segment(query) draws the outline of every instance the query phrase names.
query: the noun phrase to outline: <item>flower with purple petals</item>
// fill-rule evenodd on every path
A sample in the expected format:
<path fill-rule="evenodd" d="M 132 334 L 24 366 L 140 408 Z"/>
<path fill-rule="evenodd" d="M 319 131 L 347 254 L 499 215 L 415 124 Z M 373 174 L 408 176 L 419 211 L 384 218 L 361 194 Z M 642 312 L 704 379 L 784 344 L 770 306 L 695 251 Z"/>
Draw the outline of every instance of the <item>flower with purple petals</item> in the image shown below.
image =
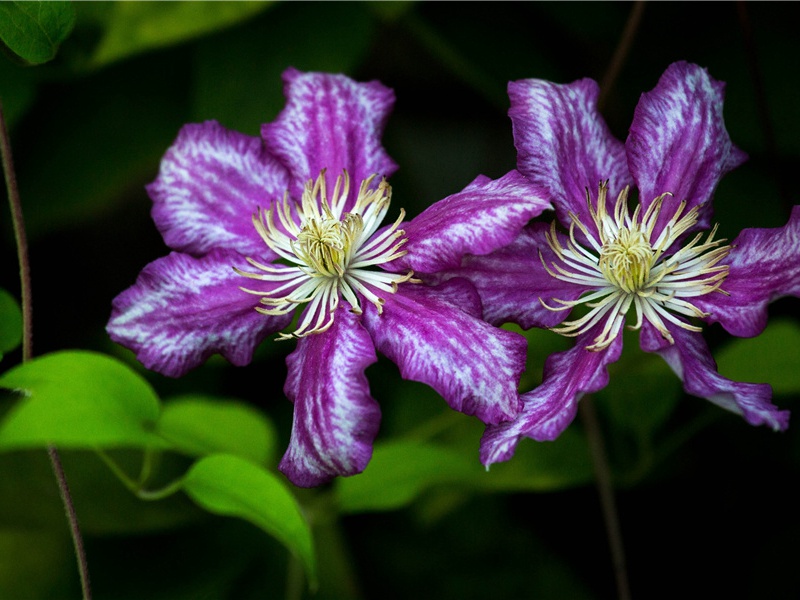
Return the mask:
<path fill-rule="evenodd" d="M 397 168 L 379 143 L 383 127 L 395 99 L 392 91 L 377 82 L 357 83 L 342 75 L 303 73 L 290 69 L 284 75 L 287 105 L 274 122 L 263 126 L 260 138 L 243 135 L 211 122 L 185 126 L 163 159 L 157 179 L 147 189 L 154 203 L 152 215 L 172 253 L 146 266 L 133 286 L 116 297 L 107 330 L 114 340 L 133 350 L 146 367 L 177 378 L 218 352 L 238 366 L 250 363 L 256 346 L 268 336 L 286 329 L 299 310 L 298 324 L 278 339 L 297 339 L 297 346 L 287 359 L 288 376 L 283 390 L 294 404 L 294 427 L 280 468 L 296 485 L 309 486 L 362 471 L 370 458 L 381 415 L 363 373 L 379 351 L 396 363 L 403 377 L 429 384 L 455 409 L 495 425 L 515 417 L 519 408 L 517 385 L 525 364 L 525 338 L 484 323 L 477 291 L 466 280 L 453 280 L 437 286 L 426 285 L 426 274 L 458 265 L 464 254 L 486 254 L 512 241 L 528 221 L 549 206 L 516 170 L 494 181 L 480 176 L 462 191 L 434 204 L 412 221 L 403 224 L 404 211 L 388 226 L 379 228 L 390 207 L 391 189 L 385 179 Z"/>
<path fill-rule="evenodd" d="M 602 389 L 608 382 L 607 366 L 619 358 L 622 347 L 621 331 L 629 314 L 643 350 L 660 354 L 683 382 L 684 390 L 743 416 L 750 423 L 785 430 L 790 414 L 772 405 L 770 385 L 735 382 L 720 376 L 697 322 L 720 323 L 730 333 L 743 337 L 759 335 L 767 323 L 766 305 L 780 296 L 800 295 L 800 206 L 794 209 L 788 224 L 780 229 L 746 229 L 730 244 L 716 236 L 716 226 L 707 233 L 712 215 L 711 197 L 720 178 L 747 158 L 732 143 L 722 122 L 723 86 L 695 64 L 675 63 L 666 70 L 654 90 L 641 96 L 625 144 L 612 137 L 596 107 L 598 85 L 588 78 L 564 86 L 536 79 L 509 83 L 510 111 L 520 171 L 555 205 L 557 222 L 530 224 L 512 244 L 486 256 L 466 257 L 461 267 L 448 273 L 471 279 L 483 299 L 485 319 L 496 324 L 512 320 L 525 327 L 546 327 L 577 339 L 574 348 L 549 356 L 541 386 L 522 395 L 523 409 L 514 421 L 486 427 L 480 456 L 486 465 L 510 458 L 521 436 L 552 441 L 573 421 L 581 395 Z M 628 200 L 632 184 L 638 189 L 638 205 L 631 211 Z M 564 321 L 573 308 L 582 305 L 577 317 Z"/>

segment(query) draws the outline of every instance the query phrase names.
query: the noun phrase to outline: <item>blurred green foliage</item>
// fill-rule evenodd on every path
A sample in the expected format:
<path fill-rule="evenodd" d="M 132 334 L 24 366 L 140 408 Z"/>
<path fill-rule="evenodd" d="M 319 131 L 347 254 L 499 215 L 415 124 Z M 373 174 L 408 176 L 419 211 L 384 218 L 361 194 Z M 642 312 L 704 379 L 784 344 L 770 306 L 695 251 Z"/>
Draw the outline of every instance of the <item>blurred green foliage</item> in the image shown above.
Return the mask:
<path fill-rule="evenodd" d="M 42 405 L 4 392 L 0 402 L 4 431 L 29 410 L 27 434 L 0 456 L 0 557 L 0 598 L 78 598 L 77 575 L 55 483 L 43 452 L 27 449 L 46 440 L 67 444 L 63 459 L 83 527 L 96 599 L 299 598 L 612 598 L 614 584 L 585 435 L 579 420 L 554 443 L 521 442 L 513 460 L 484 471 L 478 462 L 479 422 L 452 412 L 429 388 L 401 380 L 394 366 L 382 359 L 367 372 L 384 417 L 373 460 L 364 474 L 318 490 L 291 490 L 274 469 L 288 441 L 292 407 L 282 393 L 287 347 L 267 341 L 252 366 L 237 370 L 218 358 L 178 381 L 145 372 L 128 353 L 113 346 L 103 331 L 113 297 L 133 282 L 142 265 L 167 252 L 149 216 L 150 203 L 142 187 L 156 176 L 160 158 L 184 123 L 208 119 L 253 135 L 283 107 L 281 73 L 286 67 L 343 72 L 361 80 L 378 79 L 396 90 L 397 102 L 383 141 L 401 169 L 392 180 L 395 202 L 413 215 L 482 174 L 498 178 L 515 162 L 505 91 L 508 80 L 535 76 L 565 83 L 584 76 L 603 80 L 632 8 L 628 3 L 298 3 L 0 3 L 0 38 L 14 56 L 0 60 L 0 99 L 9 121 L 31 246 L 36 355 L 77 347 L 117 355 L 142 376 L 97 358 L 88 372 L 71 353 L 40 358 L 39 367 L 10 369 L 19 358 L 17 266 L 8 218 L 3 216 L 0 292 L 0 352 L 4 352 L 1 386 L 40 390 Z M 631 334 L 607 388 L 595 397 L 615 480 L 634 596 L 658 599 L 692 594 L 699 597 L 788 598 L 800 595 L 796 478 L 800 475 L 800 435 L 759 429 L 683 392 L 665 363 L 641 352 Z M 614 134 L 624 139 L 637 100 L 675 59 L 698 62 L 726 84 L 725 122 L 734 142 L 751 156 L 748 163 L 723 179 L 715 197 L 715 217 L 729 240 L 743 227 L 779 227 L 799 197 L 792 179 L 800 161 L 798 97 L 797 9 L 793 3 L 652 3 L 648 6 L 603 111 Z M 760 338 L 733 341 L 714 326 L 706 334 L 725 377 L 773 383 L 778 405 L 791 409 L 799 397 L 797 303 L 783 299 L 770 308 L 774 320 Z M 135 497 L 88 446 L 96 443 L 123 473 L 139 473 L 148 446 L 149 491 L 180 481 L 186 490 L 149 503 Z M 570 343 L 548 331 L 532 331 L 524 390 L 537 385 L 546 356 Z M 311 541 L 300 522 L 312 528 L 319 584 L 317 595 L 304 591 L 298 563 L 311 570 Z M 107 402 L 111 411 L 130 411 L 125 418 L 104 418 L 96 409 Z M 105 385 L 131 400 L 114 407 Z M 264 524 L 265 510 L 284 510 Z"/>

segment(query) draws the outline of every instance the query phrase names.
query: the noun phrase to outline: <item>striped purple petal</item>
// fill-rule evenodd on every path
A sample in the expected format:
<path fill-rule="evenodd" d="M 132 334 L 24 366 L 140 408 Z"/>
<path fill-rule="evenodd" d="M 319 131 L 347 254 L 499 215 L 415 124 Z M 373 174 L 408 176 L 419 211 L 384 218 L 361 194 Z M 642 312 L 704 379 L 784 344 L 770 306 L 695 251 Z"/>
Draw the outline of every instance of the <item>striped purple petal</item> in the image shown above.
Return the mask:
<path fill-rule="evenodd" d="M 262 134 L 267 146 L 288 168 L 292 177 L 291 196 L 300 199 L 305 181 L 318 176 L 323 169 L 327 170 L 327 184 L 332 190 L 337 177 L 346 169 L 353 183 L 350 192 L 351 201 L 355 200 L 361 181 L 374 174 L 388 177 L 397 169 L 396 165 L 382 147 L 380 140 L 387 117 L 394 104 L 394 92 L 378 82 L 358 83 L 345 76 L 319 73 L 303 73 L 294 69 L 289 69 L 283 73 L 286 106 L 273 123 L 262 125 Z"/>
<path fill-rule="evenodd" d="M 287 358 L 288 374 L 284 392 L 294 404 L 294 420 L 289 446 L 279 466 L 280 470 L 295 484 L 302 487 L 319 486 L 337 476 L 352 475 L 363 471 L 371 457 L 373 440 L 377 433 L 380 419 L 380 409 L 370 394 L 364 370 L 378 359 L 369 335 L 358 322 L 358 318 L 341 304 L 332 325 L 326 332 L 308 336 L 300 339 L 294 352 Z"/>
<path fill-rule="evenodd" d="M 695 302 L 700 309 L 711 314 L 705 321 L 718 322 L 731 334 L 742 337 L 752 337 L 762 332 L 767 323 L 767 304 L 781 297 L 788 296 L 800 297 L 800 206 L 794 206 L 789 221 L 783 228 L 759 229 L 744 229 L 732 244 L 733 248 L 726 261 L 731 269 L 721 288 L 729 295 L 719 293 L 698 297 Z"/>
<path fill-rule="evenodd" d="M 550 306 L 558 306 L 551 299 L 556 298 L 567 301 L 576 299 L 587 289 L 582 286 L 561 281 L 551 276 L 544 267 L 539 252 L 548 264 L 554 263 L 555 257 L 546 240 L 545 233 L 551 226 L 541 223 L 534 223 L 524 229 L 512 243 L 485 256 L 466 256 L 460 267 L 443 272 L 446 277 L 464 277 L 473 283 L 478 291 L 483 304 L 483 318 L 494 325 L 501 325 L 508 322 L 514 322 L 526 329 L 533 327 L 552 327 L 564 320 L 569 314 L 569 310 L 555 311 L 546 309 L 540 302 L 540 298 Z"/>
<path fill-rule="evenodd" d="M 644 209 L 660 194 L 670 191 L 678 201 L 687 200 L 687 211 L 698 205 L 702 206 L 697 229 L 709 228 L 712 214 L 711 198 L 722 176 L 746 160 L 746 155 L 732 144 L 723 120 L 724 83 L 712 79 L 704 68 L 684 62 L 677 62 L 668 67 L 653 90 L 643 94 L 637 106 L 626 144 L 629 166 L 640 192 L 640 199 Z M 660 231 L 669 214 L 663 213 L 656 231 Z"/>
<path fill-rule="evenodd" d="M 453 409 L 479 418 L 487 423 L 496 423 L 513 418 L 519 407 L 517 385 L 525 365 L 526 343 L 521 335 L 492 327 L 475 316 L 480 314 L 480 302 L 474 288 L 464 279 L 455 279 L 435 287 L 406 283 L 400 285 L 396 293 L 386 295 L 382 315 L 370 303 L 365 307 L 363 321 L 378 350 L 397 364 L 404 378 L 425 383 L 438 392 Z"/>
<path fill-rule="evenodd" d="M 253 282 L 235 273 L 232 266 L 246 266 L 240 254 L 230 250 L 213 250 L 204 257 L 196 258 L 180 253 L 172 253 L 149 264 L 141 272 L 135 284 L 116 297 L 107 330 L 112 340 L 133 350 L 144 367 L 176 378 L 205 361 L 211 354 L 220 353 L 238 367 L 250 363 L 255 348 L 266 336 L 287 326 L 292 316 L 269 317 L 256 312 L 257 298 L 239 289 L 240 285 L 254 286 Z"/>
<path fill-rule="evenodd" d="M 248 256 L 275 256 L 267 248 L 254 229 L 250 216 L 260 207 L 267 208 L 273 200 L 282 198 L 289 184 L 287 171 L 267 153 L 261 139 L 226 129 L 213 120 L 204 123 L 185 125 L 163 158 L 158 177 L 146 188 L 153 201 L 152 216 L 166 243 L 172 249 L 199 256 L 215 248 L 229 248 Z"/>
<path fill-rule="evenodd" d="M 675 343 L 670 345 L 649 323 L 645 323 L 642 328 L 640 339 L 642 349 L 648 352 L 656 352 L 662 357 L 683 382 L 683 386 L 686 392 L 692 395 L 707 399 L 718 406 L 742 416 L 750 425 L 766 425 L 775 430 L 784 430 L 788 427 L 789 411 L 779 409 L 771 403 L 772 391 L 771 386 L 767 384 L 741 383 L 732 381 L 720 375 L 717 371 L 717 366 L 701 334 L 668 325 Z"/>
<path fill-rule="evenodd" d="M 523 404 L 519 415 L 511 422 L 487 427 L 481 442 L 481 461 L 485 466 L 508 460 L 512 457 L 519 440 L 523 437 L 529 437 L 539 441 L 550 441 L 556 439 L 575 418 L 578 402 L 584 394 L 596 392 L 604 388 L 609 380 L 607 366 L 619 359 L 622 349 L 622 337 L 618 337 L 611 345 L 601 351 L 589 352 L 585 348 L 597 334 L 597 330 L 590 330 L 577 338 L 575 346 L 568 350 L 550 355 L 545 364 L 543 381 L 540 386 L 520 396 Z"/>
<path fill-rule="evenodd" d="M 509 83 L 508 88 L 511 104 L 509 115 L 512 121 L 514 139 L 518 154 L 517 163 L 519 171 L 529 179 L 533 185 L 546 191 L 548 199 L 553 200 L 561 224 L 569 224 L 568 212 L 573 211 L 585 223 L 591 222 L 586 203 L 586 189 L 595 198 L 600 181 L 609 180 L 610 195 L 616 196 L 631 181 L 626 160 L 624 145 L 612 135 L 597 108 L 598 85 L 590 79 L 579 80 L 569 84 L 556 84 L 542 80 L 528 79 Z"/>
<path fill-rule="evenodd" d="M 551 207 L 548 201 L 542 199 L 534 187 L 517 171 L 513 171 L 494 181 L 481 175 L 461 192 L 447 197 L 435 203 L 403 227 L 408 241 L 405 247 L 408 253 L 393 263 L 392 268 L 410 268 L 419 273 L 431 273 L 447 268 L 458 266 L 464 254 L 484 255 L 510 243 L 529 220 Z"/>

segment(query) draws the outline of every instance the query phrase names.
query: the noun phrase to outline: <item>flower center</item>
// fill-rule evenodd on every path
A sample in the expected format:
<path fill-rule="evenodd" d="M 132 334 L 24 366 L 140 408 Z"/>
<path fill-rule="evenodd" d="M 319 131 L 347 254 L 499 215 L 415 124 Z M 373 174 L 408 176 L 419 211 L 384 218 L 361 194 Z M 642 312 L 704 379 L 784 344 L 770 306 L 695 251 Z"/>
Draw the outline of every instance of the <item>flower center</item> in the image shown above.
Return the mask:
<path fill-rule="evenodd" d="M 726 240 L 714 240 L 716 226 L 702 244 L 700 233 L 677 251 L 667 256 L 675 242 L 698 221 L 699 208 L 695 207 L 683 215 L 687 203 L 683 200 L 656 237 L 654 231 L 668 193 L 655 198 L 643 215 L 638 205 L 631 216 L 627 204 L 629 189 L 625 188 L 618 196 L 612 216 L 606 210 L 607 182 L 602 182 L 599 187 L 596 210 L 587 189 L 587 200 L 593 228 L 587 227 L 575 213 L 570 213 L 571 224 L 566 245 L 561 244 L 554 221 L 547 236 L 548 244 L 559 262 L 546 263 L 540 251 L 540 257 L 548 273 L 557 279 L 584 287 L 589 293 L 574 301 L 554 300 L 559 306 L 551 307 L 540 298 L 540 302 L 549 310 L 562 311 L 584 304 L 592 310 L 580 318 L 565 322 L 552 330 L 568 336 L 577 336 L 603 323 L 588 350 L 597 351 L 609 346 L 619 334 L 631 305 L 635 308 L 637 320 L 632 329 L 639 329 L 646 319 L 671 343 L 675 343 L 665 322 L 693 331 L 701 330 L 680 317 L 708 317 L 687 299 L 718 291 L 729 271 L 729 266 L 717 264 L 730 253 L 730 246 L 721 244 Z M 586 237 L 588 248 L 577 242 L 575 234 L 576 227 Z"/>
<path fill-rule="evenodd" d="M 410 280 L 414 272 L 402 274 L 371 270 L 372 266 L 380 266 L 407 254 L 400 248 L 406 243 L 405 232 L 398 228 L 405 215 L 403 209 L 393 225 L 374 235 L 389 208 L 392 190 L 384 179 L 372 190 L 375 174 L 362 182 L 355 204 L 350 212 L 344 212 L 350 188 L 349 174 L 345 171 L 338 177 L 332 196 L 328 198 L 324 171 L 315 179 L 307 182 L 299 205 L 285 195 L 283 201 L 266 211 L 260 209 L 253 216 L 253 223 L 261 238 L 287 264 L 275 263 L 264 265 L 250 258 L 246 260 L 260 272 L 253 273 L 235 269 L 239 275 L 276 284 L 269 292 L 240 288 L 247 292 L 261 296 L 260 306 L 255 309 L 265 315 L 286 315 L 302 304 L 308 304 L 292 334 L 279 334 L 279 339 L 297 338 L 327 330 L 332 324 L 341 297 L 345 298 L 354 313 L 361 314 L 361 297 L 374 304 L 380 315 L 384 302 L 381 293 L 395 293 L 398 284 Z"/>

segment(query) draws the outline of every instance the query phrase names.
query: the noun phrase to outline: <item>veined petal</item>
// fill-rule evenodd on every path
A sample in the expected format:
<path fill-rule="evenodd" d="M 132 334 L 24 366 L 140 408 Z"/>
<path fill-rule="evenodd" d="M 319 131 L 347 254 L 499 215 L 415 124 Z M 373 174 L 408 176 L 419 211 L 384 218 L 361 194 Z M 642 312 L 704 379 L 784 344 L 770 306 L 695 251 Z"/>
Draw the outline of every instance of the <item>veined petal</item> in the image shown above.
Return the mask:
<path fill-rule="evenodd" d="M 534 223 L 524 229 L 512 243 L 485 256 L 466 256 L 460 267 L 445 271 L 440 275 L 446 277 L 464 277 L 471 281 L 478 291 L 483 305 L 483 318 L 494 325 L 500 325 L 507 322 L 514 322 L 526 329 L 533 327 L 552 327 L 564 320 L 569 314 L 569 310 L 555 311 L 546 309 L 540 300 L 552 305 L 551 299 L 556 298 L 567 301 L 574 300 L 589 288 L 559 280 L 548 274 L 539 256 L 540 251 L 545 262 L 549 265 L 555 261 L 555 255 L 546 240 L 547 224 Z"/>
<path fill-rule="evenodd" d="M 800 206 L 794 206 L 789 221 L 784 227 L 766 229 L 756 228 L 743 230 L 732 244 L 732 251 L 722 264 L 728 264 L 731 269 L 721 288 L 730 295 L 717 293 L 697 298 L 695 304 L 710 315 L 705 320 L 709 322 L 719 322 L 731 334 L 742 337 L 751 337 L 759 334 L 767 325 L 767 304 L 783 296 L 800 296 Z"/>
<path fill-rule="evenodd" d="M 268 154 L 261 139 L 226 129 L 213 120 L 184 126 L 162 160 L 158 177 L 146 187 L 153 201 L 152 216 L 167 245 L 173 249 L 195 255 L 202 255 L 214 248 L 231 248 L 242 254 L 275 257 L 269 250 L 265 253 L 264 245 L 252 226 L 251 215 L 260 207 L 267 208 L 273 200 L 282 198 L 288 186 L 288 174 L 284 167 Z"/>
<path fill-rule="evenodd" d="M 408 254 L 392 262 L 392 268 L 405 269 L 409 268 L 418 273 L 431 273 L 444 269 L 458 266 L 464 254 L 484 255 L 511 242 L 528 221 L 550 207 L 550 203 L 539 196 L 535 188 L 517 171 L 512 171 L 495 181 L 481 176 L 461 192 L 447 197 L 435 203 L 410 222 L 402 225 L 409 243 L 404 247 Z"/>
<path fill-rule="evenodd" d="M 238 289 L 244 278 L 234 272 L 232 265 L 246 264 L 241 256 L 230 250 L 215 250 L 200 259 L 179 253 L 172 253 L 149 264 L 141 272 L 135 284 L 116 297 L 107 330 L 113 340 L 132 350 L 145 367 L 169 376 L 178 377 L 205 361 L 211 355 L 218 352 L 238 367 L 250 363 L 255 348 L 266 336 L 287 326 L 292 316 L 267 317 L 253 310 L 257 303 L 253 296 Z M 252 285 L 267 286 L 264 281 Z"/>
<path fill-rule="evenodd" d="M 331 327 L 324 332 L 301 338 L 294 352 L 287 358 L 288 374 L 284 392 L 294 404 L 294 421 L 289 446 L 278 468 L 295 484 L 302 487 L 319 486 L 337 476 L 352 475 L 363 471 L 371 457 L 373 440 L 377 433 L 380 419 L 380 409 L 370 394 L 364 370 L 378 359 L 369 335 L 359 323 L 356 315 L 340 305 Z"/>
<path fill-rule="evenodd" d="M 709 229 L 712 212 L 711 200 L 714 190 L 722 176 L 746 160 L 746 154 L 734 146 L 725 128 L 723 117 L 724 83 L 712 79 L 704 68 L 684 62 L 677 62 L 668 67 L 653 90 L 643 94 L 636 108 L 626 145 L 630 170 L 638 186 L 643 211 L 661 194 L 669 191 L 677 201 L 687 200 L 686 212 L 697 206 L 701 206 L 697 229 Z M 662 230 L 665 222 L 671 215 L 663 212 L 656 227 L 656 235 Z"/>
<path fill-rule="evenodd" d="M 618 360 L 622 349 L 622 338 L 618 337 L 605 349 L 593 352 L 585 349 L 599 333 L 598 326 L 578 337 L 575 346 L 569 350 L 553 354 L 546 360 L 543 381 L 536 389 L 521 395 L 522 408 L 519 414 L 513 421 L 487 427 L 481 442 L 481 461 L 485 466 L 508 460 L 512 457 L 519 440 L 524 436 L 540 441 L 550 441 L 556 439 L 573 420 L 576 414 L 578 401 L 584 394 L 599 391 L 607 385 L 609 377 L 607 370 L 608 365 Z"/>
<path fill-rule="evenodd" d="M 273 123 L 262 125 L 262 136 L 271 152 L 280 158 L 292 174 L 291 196 L 301 198 L 304 183 L 310 178 L 315 178 L 325 169 L 328 190 L 334 189 L 336 179 L 345 168 L 356 185 L 350 188 L 350 198 L 344 210 L 352 208 L 358 193 L 358 184 L 373 174 L 388 177 L 397 169 L 396 165 L 382 147 L 380 140 L 385 123 L 394 103 L 394 92 L 378 82 L 358 83 L 345 76 L 320 73 L 305 73 L 289 68 L 283 74 L 286 106 Z"/>
<path fill-rule="evenodd" d="M 569 225 L 568 213 L 572 211 L 585 223 L 591 222 L 586 200 L 586 190 L 596 191 L 600 181 L 609 180 L 610 196 L 615 197 L 623 188 L 631 183 L 623 144 L 612 135 L 597 108 L 598 85 L 590 79 L 582 79 L 569 84 L 556 84 L 534 78 L 509 83 L 508 88 L 511 104 L 509 115 L 512 122 L 514 139 L 518 154 L 517 166 L 520 172 L 528 178 L 535 187 L 545 189 L 556 208 L 560 223 Z"/>
<path fill-rule="evenodd" d="M 667 363 L 683 382 L 683 387 L 687 393 L 706 399 L 727 410 L 743 416 L 747 422 L 753 425 L 768 425 L 774 430 L 784 430 L 788 427 L 789 411 L 779 409 L 771 403 L 772 390 L 769 384 L 740 383 L 732 381 L 720 375 L 717 371 L 717 366 L 701 334 L 673 326 L 667 325 L 674 340 L 674 344 L 670 344 L 647 322 L 642 329 L 640 340 L 642 350 L 658 353 Z"/>
<path fill-rule="evenodd" d="M 473 316 L 480 311 L 480 302 L 474 289 L 466 280 L 456 279 L 435 287 L 402 283 L 395 294 L 387 295 L 381 315 L 371 303 L 365 306 L 363 321 L 378 350 L 397 364 L 404 378 L 425 383 L 438 392 L 453 409 L 478 417 L 486 423 L 496 423 L 513 418 L 518 410 L 517 384 L 525 365 L 526 342 L 520 335 L 493 327 Z"/>

